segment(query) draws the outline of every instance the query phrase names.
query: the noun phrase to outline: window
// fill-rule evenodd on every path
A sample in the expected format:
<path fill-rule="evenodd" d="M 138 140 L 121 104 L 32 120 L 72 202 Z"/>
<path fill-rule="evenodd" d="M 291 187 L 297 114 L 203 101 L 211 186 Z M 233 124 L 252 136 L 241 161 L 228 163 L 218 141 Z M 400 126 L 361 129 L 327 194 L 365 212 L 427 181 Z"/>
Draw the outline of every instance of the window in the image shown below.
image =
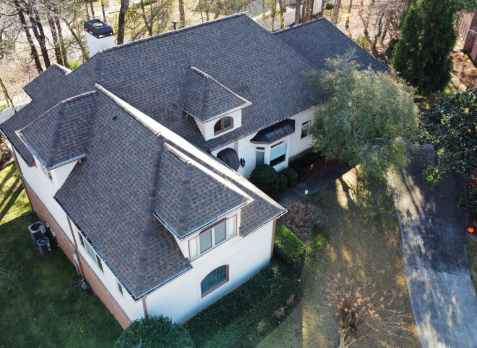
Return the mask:
<path fill-rule="evenodd" d="M 214 135 L 216 135 L 225 131 L 229 130 L 233 128 L 233 118 L 231 117 L 224 117 L 215 123 L 214 128 Z"/>
<path fill-rule="evenodd" d="M 202 254 L 212 249 L 223 242 L 230 238 L 234 236 L 236 232 L 236 216 L 222 221 L 211 228 L 201 233 L 199 236 L 194 238 L 189 241 L 190 259 L 193 260 Z"/>
<path fill-rule="evenodd" d="M 301 136 L 301 140 L 309 135 L 309 128 L 311 124 L 311 122 L 310 120 L 303 123 L 302 122 Z"/>
<path fill-rule="evenodd" d="M 287 143 L 284 141 L 281 142 L 271 147 L 270 158 L 270 165 L 273 166 L 282 162 L 286 160 L 286 155 Z"/>
<path fill-rule="evenodd" d="M 256 167 L 257 167 L 264 164 L 265 147 L 257 147 L 256 150 Z"/>
<path fill-rule="evenodd" d="M 40 164 L 40 166 L 39 166 L 44 175 L 51 181 L 53 181 L 52 178 L 51 171 L 48 170 Z"/>
<path fill-rule="evenodd" d="M 123 288 L 121 284 L 120 285 L 119 281 L 117 281 L 117 287 L 119 292 L 123 297 Z"/>
<path fill-rule="evenodd" d="M 102 272 L 104 273 L 104 271 L 101 258 L 98 256 L 88 241 L 78 232 L 77 234 L 79 238 L 81 244 L 91 258 L 97 265 Z"/>
<path fill-rule="evenodd" d="M 201 292 L 203 297 L 207 295 L 228 281 L 228 266 L 223 265 L 217 268 L 212 271 L 205 277 L 201 283 Z"/>

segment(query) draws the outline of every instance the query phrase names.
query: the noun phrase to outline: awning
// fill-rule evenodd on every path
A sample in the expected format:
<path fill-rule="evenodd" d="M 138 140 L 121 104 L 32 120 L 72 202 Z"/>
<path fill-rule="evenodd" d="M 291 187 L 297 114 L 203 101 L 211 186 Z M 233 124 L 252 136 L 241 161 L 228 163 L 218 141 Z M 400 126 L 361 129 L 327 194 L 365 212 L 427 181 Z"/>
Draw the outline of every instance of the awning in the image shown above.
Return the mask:
<path fill-rule="evenodd" d="M 240 164 L 238 156 L 234 149 L 230 148 L 226 148 L 217 154 L 217 158 L 219 159 L 226 164 L 226 165 L 235 170 L 238 170 Z"/>
<path fill-rule="evenodd" d="M 295 133 L 295 120 L 287 119 L 261 130 L 257 133 L 254 138 L 251 139 L 250 142 L 255 143 L 264 144 L 268 144 L 274 142 L 291 134 Z"/>

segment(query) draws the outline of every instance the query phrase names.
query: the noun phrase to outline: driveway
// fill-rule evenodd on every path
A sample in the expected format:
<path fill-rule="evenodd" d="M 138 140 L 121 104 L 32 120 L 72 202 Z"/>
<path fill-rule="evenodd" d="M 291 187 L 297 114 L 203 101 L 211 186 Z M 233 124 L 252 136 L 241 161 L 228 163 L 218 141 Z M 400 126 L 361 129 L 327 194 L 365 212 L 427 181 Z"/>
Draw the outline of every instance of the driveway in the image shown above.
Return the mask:
<path fill-rule="evenodd" d="M 477 348 L 477 300 L 468 265 L 465 244 L 466 235 L 463 211 L 457 206 L 463 190 L 463 183 L 460 177 L 455 174 L 446 175 L 437 187 L 423 181 L 422 171 L 435 160 L 432 146 L 426 146 L 412 153 L 410 165 L 397 173 L 391 174 L 390 181 L 393 191 L 401 229 L 404 253 L 405 271 L 415 320 L 418 328 L 422 346 L 426 348 Z"/>

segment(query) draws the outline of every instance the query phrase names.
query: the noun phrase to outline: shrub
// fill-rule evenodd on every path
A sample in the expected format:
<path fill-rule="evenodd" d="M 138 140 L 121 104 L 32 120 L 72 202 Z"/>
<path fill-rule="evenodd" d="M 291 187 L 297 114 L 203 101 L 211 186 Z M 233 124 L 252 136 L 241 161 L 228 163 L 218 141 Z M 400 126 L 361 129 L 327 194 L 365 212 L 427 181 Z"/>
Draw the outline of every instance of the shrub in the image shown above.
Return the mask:
<path fill-rule="evenodd" d="M 252 278 L 189 320 L 185 324 L 198 348 L 226 348 L 234 345 L 246 335 L 255 330 L 260 330 L 262 319 L 278 310 L 286 304 L 293 304 L 293 300 L 301 289 L 298 280 L 305 257 L 304 245 L 284 226 L 277 224 L 275 239 L 275 250 L 279 253 L 269 265 Z M 293 263 L 296 259 L 298 264 Z"/>
<path fill-rule="evenodd" d="M 251 174 L 250 181 L 261 190 L 265 193 L 271 195 L 278 193 L 280 188 L 279 184 L 279 180 L 277 171 L 271 166 L 266 164 L 264 164 L 257 167 L 253 170 Z"/>
<path fill-rule="evenodd" d="M 288 186 L 288 178 L 284 175 L 280 173 L 278 173 L 278 180 L 279 192 L 282 192 L 286 190 Z"/>
<path fill-rule="evenodd" d="M 259 322 L 286 302 L 291 293 L 296 292 L 298 284 L 296 275 L 290 266 L 277 259 L 248 281 L 207 308 L 189 320 L 185 324 L 198 348 L 223 348 L 230 347 L 236 343 L 243 337 L 257 328 Z"/>
<path fill-rule="evenodd" d="M 355 40 L 356 43 L 364 49 L 369 52 L 373 51 L 372 50 L 372 44 L 365 36 L 361 36 L 356 39 Z"/>
<path fill-rule="evenodd" d="M 129 327 L 123 332 L 115 343 L 114 348 L 128 348 L 137 347 L 141 341 L 141 348 L 194 348 L 195 345 L 187 330 L 185 329 L 183 325 L 172 323 L 171 319 L 163 316 L 149 316 L 149 317 L 133 321 Z"/>
<path fill-rule="evenodd" d="M 277 222 L 275 231 L 274 254 L 275 258 L 282 261 L 291 266 L 294 267 L 297 272 L 300 273 L 304 265 L 304 261 L 306 256 L 306 250 L 304 245 L 302 241 L 292 232 L 285 226 L 278 222 Z"/>
<path fill-rule="evenodd" d="M 279 172 L 286 176 L 288 181 L 288 187 L 294 187 L 297 183 L 298 175 L 296 171 L 292 168 L 290 167 L 288 167 Z"/>
<path fill-rule="evenodd" d="M 77 68 L 81 65 L 81 62 L 80 62 L 76 60 L 68 59 L 68 65 L 70 70 L 73 70 Z"/>
<path fill-rule="evenodd" d="M 327 3 L 325 8 L 327 9 L 325 10 L 330 10 L 334 9 L 334 5 L 335 6 L 333 3 L 329 2 L 330 3 Z"/>

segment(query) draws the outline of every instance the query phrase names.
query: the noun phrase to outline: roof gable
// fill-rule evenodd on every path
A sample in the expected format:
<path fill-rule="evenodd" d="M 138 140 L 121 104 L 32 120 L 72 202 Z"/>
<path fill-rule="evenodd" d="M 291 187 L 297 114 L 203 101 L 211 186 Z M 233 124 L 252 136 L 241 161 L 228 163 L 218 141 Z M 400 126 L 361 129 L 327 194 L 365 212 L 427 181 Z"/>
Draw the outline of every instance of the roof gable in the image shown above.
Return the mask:
<path fill-rule="evenodd" d="M 165 150 L 163 154 L 159 171 L 159 181 L 157 188 L 155 211 L 160 221 L 180 239 L 212 223 L 228 213 L 254 200 L 230 182 L 224 179 L 169 145 L 165 144 Z"/>
<path fill-rule="evenodd" d="M 47 169 L 51 169 L 74 159 L 80 158 L 85 156 L 87 152 L 87 148 L 90 137 L 91 124 L 92 118 L 96 111 L 96 99 L 95 92 L 89 92 L 64 101 L 58 104 L 32 123 L 18 132 L 19 135 L 23 141 Z"/>

